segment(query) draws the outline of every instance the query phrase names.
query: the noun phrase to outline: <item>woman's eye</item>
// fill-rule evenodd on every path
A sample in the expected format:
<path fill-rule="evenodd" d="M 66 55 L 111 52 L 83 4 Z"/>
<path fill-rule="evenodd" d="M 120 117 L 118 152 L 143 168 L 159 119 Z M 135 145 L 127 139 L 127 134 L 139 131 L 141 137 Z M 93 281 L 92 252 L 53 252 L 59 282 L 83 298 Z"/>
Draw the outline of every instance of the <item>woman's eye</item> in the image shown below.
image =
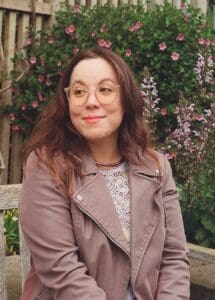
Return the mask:
<path fill-rule="evenodd" d="M 74 91 L 74 95 L 77 96 L 83 96 L 85 94 L 85 90 L 81 89 L 77 89 Z"/>
<path fill-rule="evenodd" d="M 108 87 L 100 87 L 99 90 L 99 92 L 104 93 L 112 93 L 113 92 L 112 88 Z"/>

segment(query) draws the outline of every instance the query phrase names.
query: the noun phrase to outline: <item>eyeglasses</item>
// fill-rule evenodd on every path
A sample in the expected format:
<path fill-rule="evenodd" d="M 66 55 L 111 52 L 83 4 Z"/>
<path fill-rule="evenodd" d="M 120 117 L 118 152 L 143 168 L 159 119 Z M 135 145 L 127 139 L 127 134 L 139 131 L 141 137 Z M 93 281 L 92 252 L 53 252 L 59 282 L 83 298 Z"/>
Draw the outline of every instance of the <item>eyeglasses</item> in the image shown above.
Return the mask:
<path fill-rule="evenodd" d="M 116 99 L 119 93 L 119 89 L 120 85 L 110 82 L 104 82 L 95 87 L 94 89 L 96 97 L 100 104 L 112 104 Z M 64 88 L 65 93 L 67 97 L 68 101 L 75 105 L 80 105 L 78 106 L 85 104 L 89 96 L 90 92 L 91 89 L 80 83 L 75 83 L 70 86 L 66 88 Z"/>

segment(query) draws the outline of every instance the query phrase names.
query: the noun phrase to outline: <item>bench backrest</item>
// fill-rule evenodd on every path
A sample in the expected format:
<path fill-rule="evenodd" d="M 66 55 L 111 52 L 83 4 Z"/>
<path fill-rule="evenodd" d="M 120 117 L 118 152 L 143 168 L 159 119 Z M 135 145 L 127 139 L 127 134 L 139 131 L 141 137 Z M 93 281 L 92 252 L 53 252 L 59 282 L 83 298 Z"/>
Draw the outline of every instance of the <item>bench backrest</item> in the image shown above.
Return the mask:
<path fill-rule="evenodd" d="M 6 265 L 5 248 L 4 227 L 3 212 L 4 210 L 18 208 L 18 204 L 20 196 L 21 188 L 21 184 L 13 184 L 9 185 L 0 185 L 0 300 L 7 300 L 7 293 L 6 270 Z M 19 234 L 20 256 L 21 275 L 22 283 L 22 288 L 28 272 L 30 268 L 30 257 L 29 250 L 27 246 L 23 235 L 21 230 L 21 226 L 19 226 Z"/>

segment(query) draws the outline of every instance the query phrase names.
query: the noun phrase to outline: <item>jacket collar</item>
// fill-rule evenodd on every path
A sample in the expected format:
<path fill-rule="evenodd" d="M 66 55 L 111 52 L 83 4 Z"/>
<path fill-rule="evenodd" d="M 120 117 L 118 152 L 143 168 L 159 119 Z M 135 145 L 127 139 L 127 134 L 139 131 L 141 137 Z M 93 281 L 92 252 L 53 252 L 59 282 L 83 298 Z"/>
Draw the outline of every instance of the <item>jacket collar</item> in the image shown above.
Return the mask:
<path fill-rule="evenodd" d="M 160 173 L 159 168 L 155 161 L 147 154 L 144 154 L 140 155 L 140 163 L 136 164 L 129 162 L 129 172 L 135 174 L 142 174 L 151 177 L 158 177 L 163 175 L 161 174 Z M 82 166 L 81 170 L 83 175 L 87 176 L 88 175 L 94 175 L 98 173 L 98 169 L 97 168 L 94 160 L 91 154 L 88 152 L 89 153 L 85 153 L 82 157 Z"/>

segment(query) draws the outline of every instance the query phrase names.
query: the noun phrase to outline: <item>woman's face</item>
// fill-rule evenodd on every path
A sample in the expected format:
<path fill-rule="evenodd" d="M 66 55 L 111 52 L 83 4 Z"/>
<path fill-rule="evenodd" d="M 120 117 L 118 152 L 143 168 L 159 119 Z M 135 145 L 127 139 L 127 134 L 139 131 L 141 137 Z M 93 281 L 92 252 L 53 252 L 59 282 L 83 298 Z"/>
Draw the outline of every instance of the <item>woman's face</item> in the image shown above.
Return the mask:
<path fill-rule="evenodd" d="M 93 142 L 93 143 L 107 141 L 111 143 L 116 143 L 120 125 L 123 119 L 124 111 L 120 93 L 120 89 L 117 76 L 112 66 L 105 60 L 101 58 L 94 58 L 90 59 L 86 59 L 79 62 L 75 67 L 71 75 L 70 84 L 71 87 L 68 93 L 70 114 L 71 120 L 73 125 L 80 134 L 86 139 L 88 143 Z"/>

